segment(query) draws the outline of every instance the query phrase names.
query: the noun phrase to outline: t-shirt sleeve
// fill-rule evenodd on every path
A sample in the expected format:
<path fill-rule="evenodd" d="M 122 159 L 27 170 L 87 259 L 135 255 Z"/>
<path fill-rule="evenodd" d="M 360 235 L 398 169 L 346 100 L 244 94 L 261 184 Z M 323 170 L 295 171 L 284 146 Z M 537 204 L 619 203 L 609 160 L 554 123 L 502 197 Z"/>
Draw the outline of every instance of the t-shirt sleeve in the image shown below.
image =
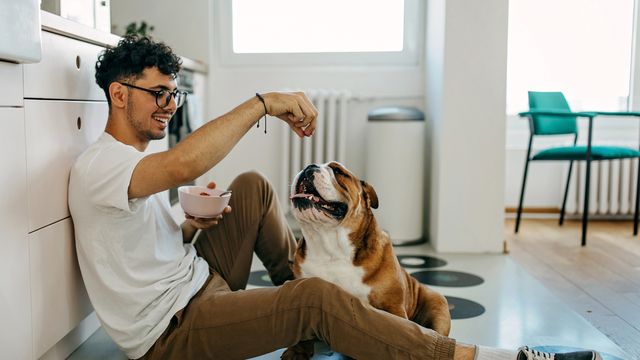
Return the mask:
<path fill-rule="evenodd" d="M 101 207 L 114 208 L 129 212 L 135 211 L 135 204 L 144 198 L 128 200 L 128 189 L 134 169 L 142 158 L 148 155 L 135 149 L 135 148 L 118 144 L 112 146 L 104 147 L 92 160 L 86 171 L 84 188 L 88 192 L 88 196 L 95 205 Z"/>

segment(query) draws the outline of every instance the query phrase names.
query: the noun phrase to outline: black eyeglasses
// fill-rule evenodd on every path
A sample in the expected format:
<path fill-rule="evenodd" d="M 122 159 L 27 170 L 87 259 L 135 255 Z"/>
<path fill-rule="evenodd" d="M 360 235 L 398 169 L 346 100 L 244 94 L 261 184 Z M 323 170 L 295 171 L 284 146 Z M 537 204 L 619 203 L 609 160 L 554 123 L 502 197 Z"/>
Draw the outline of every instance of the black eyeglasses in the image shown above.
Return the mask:
<path fill-rule="evenodd" d="M 157 90 L 147 89 L 130 84 L 121 82 L 117 82 L 120 84 L 132 88 L 144 91 L 154 95 L 155 96 L 156 104 L 159 108 L 163 108 L 167 107 L 170 103 L 172 96 L 175 100 L 177 108 L 183 105 L 187 95 L 187 91 L 181 91 L 177 89 L 171 91 L 165 90 L 167 89 Z"/>

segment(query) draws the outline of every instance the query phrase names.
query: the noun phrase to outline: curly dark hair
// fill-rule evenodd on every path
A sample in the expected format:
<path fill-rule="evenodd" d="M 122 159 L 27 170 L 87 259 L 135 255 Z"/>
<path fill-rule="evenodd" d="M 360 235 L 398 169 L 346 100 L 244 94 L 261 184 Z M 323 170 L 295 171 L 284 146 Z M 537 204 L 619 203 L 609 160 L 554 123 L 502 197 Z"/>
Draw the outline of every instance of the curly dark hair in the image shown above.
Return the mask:
<path fill-rule="evenodd" d="M 161 42 L 156 42 L 145 36 L 128 35 L 121 39 L 116 47 L 104 50 L 99 56 L 95 66 L 96 71 L 95 76 L 96 82 L 105 93 L 109 106 L 111 105 L 111 100 L 109 94 L 109 87 L 112 82 L 127 79 L 139 79 L 142 75 L 144 69 L 151 67 L 157 67 L 160 72 L 166 75 L 171 75 L 175 78 L 180 70 L 183 61 L 174 53 L 170 47 Z"/>

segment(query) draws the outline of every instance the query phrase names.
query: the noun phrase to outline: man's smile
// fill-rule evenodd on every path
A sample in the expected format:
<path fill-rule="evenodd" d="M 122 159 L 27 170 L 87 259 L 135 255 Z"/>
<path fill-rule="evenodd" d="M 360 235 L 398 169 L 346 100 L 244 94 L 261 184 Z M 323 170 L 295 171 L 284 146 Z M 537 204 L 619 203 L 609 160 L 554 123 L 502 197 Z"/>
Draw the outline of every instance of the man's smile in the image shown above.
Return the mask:
<path fill-rule="evenodd" d="M 162 128 L 164 129 L 167 126 L 173 115 L 173 114 L 168 113 L 166 114 L 156 114 L 152 115 L 152 118 L 160 123 Z"/>

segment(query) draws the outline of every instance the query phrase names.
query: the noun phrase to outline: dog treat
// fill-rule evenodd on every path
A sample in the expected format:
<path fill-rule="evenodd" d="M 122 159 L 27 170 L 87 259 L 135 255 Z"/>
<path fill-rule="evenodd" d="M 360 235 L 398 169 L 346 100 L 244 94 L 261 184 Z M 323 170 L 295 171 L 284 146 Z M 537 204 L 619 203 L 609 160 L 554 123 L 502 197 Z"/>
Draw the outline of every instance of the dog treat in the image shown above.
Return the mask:
<path fill-rule="evenodd" d="M 207 196 L 212 196 L 208 193 L 206 192 L 202 192 L 198 195 Z"/>

